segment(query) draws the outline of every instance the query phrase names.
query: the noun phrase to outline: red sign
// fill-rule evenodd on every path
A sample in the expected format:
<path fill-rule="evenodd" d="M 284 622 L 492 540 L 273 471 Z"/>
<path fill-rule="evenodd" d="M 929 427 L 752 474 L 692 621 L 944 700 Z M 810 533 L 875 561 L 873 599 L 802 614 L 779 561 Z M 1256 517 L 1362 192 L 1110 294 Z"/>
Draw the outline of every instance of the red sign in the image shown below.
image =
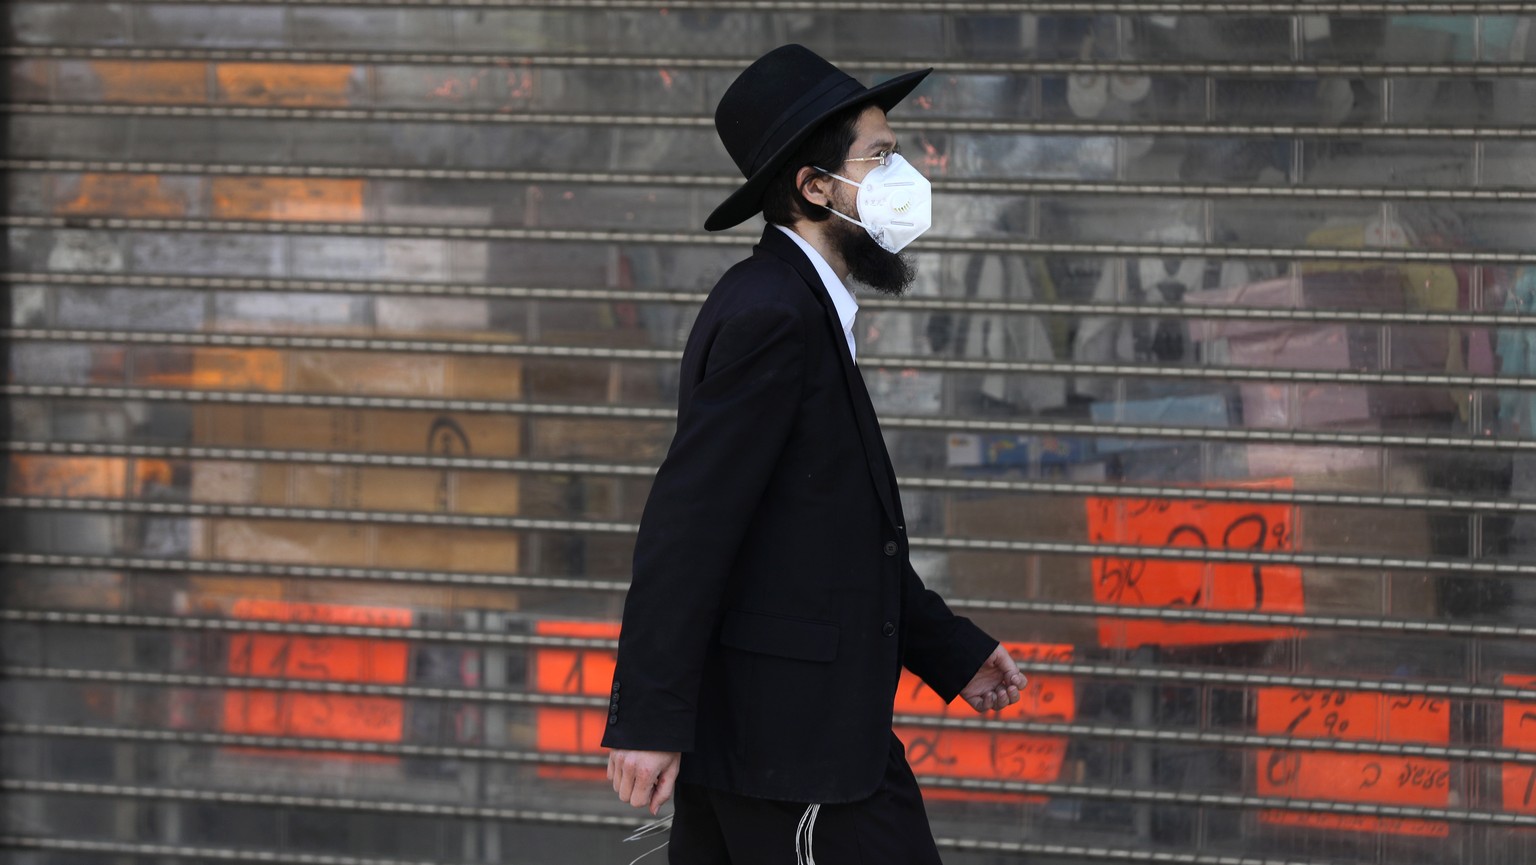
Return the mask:
<path fill-rule="evenodd" d="M 1297 613 L 1304 609 L 1300 568 L 1286 565 L 1234 564 L 1140 558 L 1097 557 L 1092 561 L 1094 598 L 1101 603 L 1140 607 Z M 1296 507 L 1286 504 L 1233 503 L 1193 500 L 1092 497 L 1086 499 L 1089 535 L 1095 543 L 1203 549 L 1215 551 L 1288 552 L 1295 546 Z M 1299 634 L 1297 628 L 1172 622 L 1106 617 L 1099 619 L 1099 637 L 1102 647 L 1126 648 L 1147 645 L 1194 645 L 1282 639 Z M 1254 483 L 1258 489 L 1291 489 L 1290 478 Z"/>
<path fill-rule="evenodd" d="M 616 656 L 612 650 L 538 647 L 533 652 L 534 688 L 539 693 L 606 697 L 609 693 L 616 665 Z M 606 726 L 607 712 L 600 708 L 539 707 L 535 712 L 536 748 L 541 752 L 580 754 L 604 754 L 601 742 Z M 537 635 L 598 639 L 617 639 L 621 626 L 614 622 L 541 621 L 534 626 Z M 537 770 L 539 777 L 581 780 L 606 780 L 606 770 L 597 768 L 542 765 Z"/>
<path fill-rule="evenodd" d="M 1505 748 L 1536 752 L 1536 702 L 1505 700 L 1503 704 L 1502 743 Z M 1503 805 L 1506 810 L 1536 815 L 1536 766 L 1529 764 L 1505 763 L 1502 768 Z M 1536 689 L 1536 676 L 1518 675 L 1504 675 L 1504 683 L 1509 686 Z"/>
<path fill-rule="evenodd" d="M 1317 751 L 1267 749 L 1257 752 L 1257 792 L 1261 795 L 1298 799 L 1446 808 L 1450 794 L 1450 762 L 1445 760 Z M 1446 699 L 1418 696 L 1398 696 L 1378 693 L 1275 688 L 1258 691 L 1258 730 L 1260 734 L 1346 741 L 1448 743 L 1450 710 Z M 1260 814 L 1264 823 L 1441 837 L 1449 833 L 1448 824 L 1430 821 L 1386 819 L 1371 816 L 1311 814 L 1272 810 Z"/>
<path fill-rule="evenodd" d="M 1305 828 L 1443 838 L 1448 835 L 1449 829 L 1447 823 L 1439 822 L 1368 815 L 1267 811 L 1261 813 L 1261 819 L 1267 823 Z"/>
<path fill-rule="evenodd" d="M 405 702 L 401 699 L 267 690 L 228 690 L 224 697 L 223 729 L 229 733 L 306 738 L 323 738 L 396 743 L 403 738 Z M 385 684 L 402 684 L 407 678 L 408 644 L 403 641 L 251 633 L 234 635 L 229 639 L 228 670 L 233 674 L 263 678 Z M 410 627 L 412 616 L 411 610 L 245 599 L 233 605 L 232 617 L 264 621 L 309 622 L 380 627 Z"/>
<path fill-rule="evenodd" d="M 1060 778 L 1068 738 L 983 730 L 952 729 L 898 725 L 893 729 L 906 745 L 907 760 L 917 775 L 964 779 L 1054 782 Z M 1075 691 L 1071 679 L 1058 676 L 1031 676 L 1018 703 L 999 712 L 986 714 L 987 718 L 1069 722 L 1076 718 Z M 946 706 L 917 676 L 903 669 L 894 706 L 896 714 L 981 718 L 960 700 Z M 1010 654 L 1018 660 L 1050 662 L 1071 661 L 1073 652 L 1072 645 L 1005 643 Z M 925 790 L 928 799 L 964 799 L 998 801 L 1044 801 L 1039 797 L 944 789 Z"/>

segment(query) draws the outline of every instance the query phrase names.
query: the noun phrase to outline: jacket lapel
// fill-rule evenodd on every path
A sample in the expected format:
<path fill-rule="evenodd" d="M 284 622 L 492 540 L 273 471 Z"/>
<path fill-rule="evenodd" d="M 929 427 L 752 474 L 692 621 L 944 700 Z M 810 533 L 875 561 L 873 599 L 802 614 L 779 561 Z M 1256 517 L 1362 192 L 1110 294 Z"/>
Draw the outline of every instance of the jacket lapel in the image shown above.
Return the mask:
<path fill-rule="evenodd" d="M 775 226 L 767 225 L 759 248 L 791 264 L 824 309 L 826 324 L 831 330 L 857 423 L 857 429 L 865 452 L 867 467 L 886 515 L 892 526 L 900 526 L 895 487 L 888 469 L 888 458 L 876 415 L 863 378 L 853 361 L 839 318 L 819 275 L 802 250 Z"/>

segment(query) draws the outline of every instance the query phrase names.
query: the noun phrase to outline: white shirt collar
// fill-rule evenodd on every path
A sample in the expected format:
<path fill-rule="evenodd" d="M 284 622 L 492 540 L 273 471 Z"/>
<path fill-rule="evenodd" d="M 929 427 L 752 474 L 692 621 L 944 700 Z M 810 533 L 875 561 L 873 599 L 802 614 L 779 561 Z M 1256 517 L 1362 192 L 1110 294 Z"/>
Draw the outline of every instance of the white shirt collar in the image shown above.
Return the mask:
<path fill-rule="evenodd" d="M 803 238 L 788 227 L 775 224 L 775 227 L 789 236 L 807 256 L 820 277 L 836 311 L 847 341 L 851 357 L 856 361 L 857 356 L 856 343 L 853 330 L 854 320 L 859 307 L 852 294 L 818 251 Z"/>

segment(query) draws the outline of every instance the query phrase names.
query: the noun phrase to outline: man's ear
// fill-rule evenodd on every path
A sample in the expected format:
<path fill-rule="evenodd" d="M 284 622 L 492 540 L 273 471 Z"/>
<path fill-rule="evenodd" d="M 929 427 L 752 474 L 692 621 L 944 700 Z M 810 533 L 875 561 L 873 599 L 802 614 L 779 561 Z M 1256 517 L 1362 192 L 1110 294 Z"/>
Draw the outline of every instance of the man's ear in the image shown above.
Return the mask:
<path fill-rule="evenodd" d="M 830 184 L 836 182 L 834 179 L 810 166 L 800 168 L 796 176 L 797 187 L 806 200 L 815 205 L 822 206 L 827 206 L 831 204 L 830 189 Z"/>

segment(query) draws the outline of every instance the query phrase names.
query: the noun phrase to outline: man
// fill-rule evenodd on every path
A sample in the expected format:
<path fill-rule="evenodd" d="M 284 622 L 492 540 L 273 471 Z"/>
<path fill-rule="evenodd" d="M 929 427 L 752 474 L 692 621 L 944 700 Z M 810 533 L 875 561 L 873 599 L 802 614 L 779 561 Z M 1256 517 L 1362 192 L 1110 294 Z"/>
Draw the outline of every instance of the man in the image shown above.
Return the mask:
<path fill-rule="evenodd" d="M 716 113 L 717 132 L 747 181 L 708 217 L 707 230 L 727 229 L 762 211 L 769 223 L 752 257 L 728 270 L 703 304 L 683 354 L 677 433 L 657 476 L 641 522 L 603 745 L 611 749 L 608 772 L 621 799 L 655 813 L 676 792 L 669 861 L 691 863 L 938 863 L 916 782 L 891 727 L 893 698 L 903 664 L 947 701 L 959 695 L 980 713 L 1016 702 L 1024 679 L 1002 647 L 925 588 L 908 561 L 908 541 L 894 474 L 856 361 L 855 304 L 843 282 L 848 276 L 895 295 L 912 282 L 912 265 L 897 252 L 928 225 L 927 181 L 900 157 L 886 114 L 932 70 L 910 73 L 868 89 L 804 47 L 790 44 L 755 61 L 726 91 Z"/>

